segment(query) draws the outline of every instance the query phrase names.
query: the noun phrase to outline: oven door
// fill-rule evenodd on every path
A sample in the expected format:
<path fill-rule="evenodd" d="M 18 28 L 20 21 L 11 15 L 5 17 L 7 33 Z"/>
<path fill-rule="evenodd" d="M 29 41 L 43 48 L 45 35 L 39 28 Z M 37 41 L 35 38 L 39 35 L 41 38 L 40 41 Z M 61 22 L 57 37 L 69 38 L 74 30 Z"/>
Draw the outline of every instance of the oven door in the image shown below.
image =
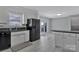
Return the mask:
<path fill-rule="evenodd" d="M 0 32 L 0 50 L 6 49 L 10 47 L 10 41 L 11 43 L 10 38 L 10 33 L 8 32 Z"/>

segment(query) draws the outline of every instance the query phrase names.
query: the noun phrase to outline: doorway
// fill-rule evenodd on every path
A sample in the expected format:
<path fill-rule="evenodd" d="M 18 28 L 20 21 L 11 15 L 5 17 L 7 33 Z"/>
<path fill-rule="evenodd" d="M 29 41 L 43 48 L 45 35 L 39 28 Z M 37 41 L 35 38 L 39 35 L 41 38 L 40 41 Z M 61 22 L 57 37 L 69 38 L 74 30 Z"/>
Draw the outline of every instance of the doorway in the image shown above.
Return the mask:
<path fill-rule="evenodd" d="M 41 35 L 45 35 L 47 32 L 47 23 L 46 22 L 42 22 L 41 20 L 40 24 L 41 22 L 40 27 L 40 31 Z"/>
<path fill-rule="evenodd" d="M 41 32 L 47 32 L 47 23 L 41 22 Z"/>

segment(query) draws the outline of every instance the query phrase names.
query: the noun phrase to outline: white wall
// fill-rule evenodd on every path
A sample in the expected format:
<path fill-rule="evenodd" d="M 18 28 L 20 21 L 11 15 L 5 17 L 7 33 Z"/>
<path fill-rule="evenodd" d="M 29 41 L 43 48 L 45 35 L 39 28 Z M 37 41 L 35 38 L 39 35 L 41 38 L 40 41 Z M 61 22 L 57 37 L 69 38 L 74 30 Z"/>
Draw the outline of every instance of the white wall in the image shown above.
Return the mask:
<path fill-rule="evenodd" d="M 7 23 L 8 17 L 8 15 L 6 11 L 7 11 L 6 8 L 2 7 L 0 7 L 0 23 Z"/>
<path fill-rule="evenodd" d="M 50 28 L 51 26 L 51 30 L 67 30 L 67 31 L 71 30 L 71 19 L 69 18 L 56 18 L 58 19 L 54 19 L 49 22 L 51 22 L 50 26 L 51 24 Z"/>

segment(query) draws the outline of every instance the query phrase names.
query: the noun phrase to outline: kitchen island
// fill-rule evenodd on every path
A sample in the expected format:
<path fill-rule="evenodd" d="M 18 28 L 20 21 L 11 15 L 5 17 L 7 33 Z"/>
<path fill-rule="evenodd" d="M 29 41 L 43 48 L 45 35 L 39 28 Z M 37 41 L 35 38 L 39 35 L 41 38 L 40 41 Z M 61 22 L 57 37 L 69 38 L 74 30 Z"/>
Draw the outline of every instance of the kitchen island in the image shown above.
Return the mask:
<path fill-rule="evenodd" d="M 51 30 L 53 35 L 54 35 L 55 41 L 55 47 L 58 48 L 62 48 L 64 50 L 68 52 L 69 51 L 73 51 L 77 52 L 75 51 L 79 52 L 79 31 L 71 31 L 57 30 Z"/>

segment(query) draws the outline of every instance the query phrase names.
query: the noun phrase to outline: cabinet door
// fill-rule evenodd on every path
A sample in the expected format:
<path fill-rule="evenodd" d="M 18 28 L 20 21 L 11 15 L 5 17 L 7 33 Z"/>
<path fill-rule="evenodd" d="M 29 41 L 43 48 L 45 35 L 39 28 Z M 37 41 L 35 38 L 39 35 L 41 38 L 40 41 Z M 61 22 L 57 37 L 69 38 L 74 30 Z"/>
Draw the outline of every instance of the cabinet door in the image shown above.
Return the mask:
<path fill-rule="evenodd" d="M 67 49 L 75 51 L 76 49 L 76 42 L 75 41 L 76 35 L 72 33 L 73 34 L 68 33 L 64 33 L 64 48 Z"/>
<path fill-rule="evenodd" d="M 78 51 L 79 53 L 79 34 L 77 34 L 76 43 L 76 51 Z"/>
<path fill-rule="evenodd" d="M 56 47 L 63 47 L 63 33 L 59 33 L 61 32 L 57 33 L 59 32 L 55 33 L 55 43 Z"/>
<path fill-rule="evenodd" d="M 3 35 L 1 36 L 0 37 L 0 50 L 6 49 L 10 47 L 10 37 L 6 37 Z"/>
<path fill-rule="evenodd" d="M 55 40 L 55 33 L 57 32 L 51 32 L 47 34 L 49 38 Z"/>
<path fill-rule="evenodd" d="M 17 34 L 11 35 L 11 46 L 14 46 L 22 43 L 25 42 L 25 33 L 21 33 Z"/>
<path fill-rule="evenodd" d="M 25 31 L 25 42 L 28 41 L 29 41 L 29 31 Z"/>

